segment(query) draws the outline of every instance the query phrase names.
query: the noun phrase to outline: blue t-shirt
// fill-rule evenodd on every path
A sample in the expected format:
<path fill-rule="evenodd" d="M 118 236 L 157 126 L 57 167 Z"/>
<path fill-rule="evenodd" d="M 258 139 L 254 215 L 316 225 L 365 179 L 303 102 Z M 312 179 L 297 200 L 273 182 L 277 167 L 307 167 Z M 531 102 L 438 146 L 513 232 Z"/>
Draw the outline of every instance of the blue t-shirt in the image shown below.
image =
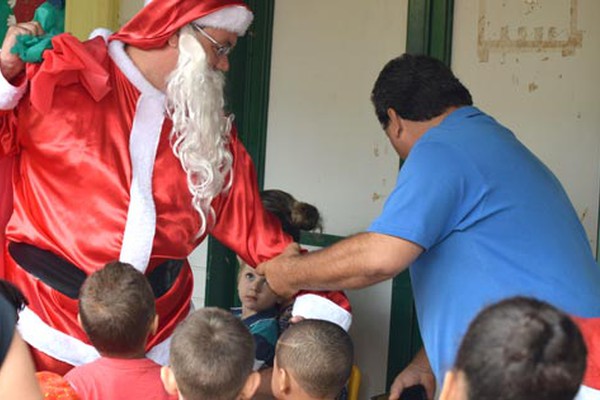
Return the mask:
<path fill-rule="evenodd" d="M 585 232 L 567 195 L 556 177 L 507 129 L 474 107 L 463 107 L 450 114 L 438 126 L 427 131 L 413 147 L 399 174 L 396 187 L 387 200 L 381 215 L 370 226 L 369 231 L 399 237 L 420 245 L 426 251 L 409 267 L 419 323 L 425 347 L 438 383 L 452 365 L 461 339 L 475 315 L 484 307 L 504 298 L 519 295 L 529 296 L 544 300 L 572 314 L 587 317 L 600 317 L 600 269 L 596 264 Z"/>
<path fill-rule="evenodd" d="M 251 316 L 242 319 L 242 321 L 249 330 L 254 339 L 255 345 L 255 357 L 254 370 L 273 366 L 275 352 L 275 348 L 279 335 L 278 309 L 275 306 L 266 310 L 261 311 Z M 242 318 L 242 308 L 231 308 L 231 312 L 239 318 Z"/>

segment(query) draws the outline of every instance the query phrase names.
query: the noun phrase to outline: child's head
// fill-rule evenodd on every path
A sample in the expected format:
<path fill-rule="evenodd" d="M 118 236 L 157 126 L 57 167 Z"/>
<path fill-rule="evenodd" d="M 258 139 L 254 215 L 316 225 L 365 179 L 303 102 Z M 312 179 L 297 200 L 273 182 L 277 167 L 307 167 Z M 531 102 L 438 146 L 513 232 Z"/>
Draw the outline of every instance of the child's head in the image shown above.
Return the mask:
<path fill-rule="evenodd" d="M 0 295 L 4 297 L 14 308 L 18 319 L 18 314 L 24 307 L 28 305 L 28 301 L 23 294 L 20 289 L 10 282 L 0 279 Z"/>
<path fill-rule="evenodd" d="M 288 193 L 280 190 L 263 190 L 260 194 L 263 205 L 265 209 L 273 214 L 280 220 L 283 230 L 291 236 L 295 242 L 300 242 L 300 230 L 309 231 L 322 228 L 321 217 L 317 208 L 310 204 L 298 201 Z"/>
<path fill-rule="evenodd" d="M 108 263 L 103 269 L 95 272 L 86 279 L 81 289 L 79 299 L 79 317 L 83 328 L 91 342 L 102 355 L 109 355 L 113 357 L 130 357 L 138 355 L 143 355 L 148 335 L 156 330 L 158 320 L 155 309 L 155 299 L 149 283 L 145 276 L 131 265 L 119 262 Z"/>
<path fill-rule="evenodd" d="M 255 270 L 240 260 L 240 271 L 238 275 L 238 295 L 242 304 L 242 317 L 246 317 L 276 306 L 280 298 L 272 291 L 266 281 L 265 277 L 257 274 Z"/>
<path fill-rule="evenodd" d="M 254 360 L 254 343 L 252 335 L 240 320 L 227 311 L 209 307 L 194 312 L 177 327 L 173 336 L 170 349 L 170 367 L 163 367 L 161 377 L 167 391 L 172 394 L 179 393 L 180 397 L 189 400 L 228 400 L 252 398 L 260 382 L 259 374 L 252 371 Z"/>
<path fill-rule="evenodd" d="M 579 389 L 585 369 L 586 349 L 582 336 L 573 321 L 565 314 L 547 303 L 533 299 L 521 297 L 516 297 L 499 302 L 485 309 L 474 319 L 462 341 L 453 370 L 447 374 L 441 399 L 446 400 L 460 399 L 469 400 L 529 400 L 534 399 L 557 400 L 572 400 Z"/>
<path fill-rule="evenodd" d="M 341 391 L 349 379 L 353 363 L 353 345 L 350 337 L 347 332 L 334 323 L 321 320 L 305 320 L 290 326 L 282 335 L 277 343 L 272 383 L 272 391 L 277 399 L 293 399 L 300 395 L 318 399 L 335 398 Z"/>

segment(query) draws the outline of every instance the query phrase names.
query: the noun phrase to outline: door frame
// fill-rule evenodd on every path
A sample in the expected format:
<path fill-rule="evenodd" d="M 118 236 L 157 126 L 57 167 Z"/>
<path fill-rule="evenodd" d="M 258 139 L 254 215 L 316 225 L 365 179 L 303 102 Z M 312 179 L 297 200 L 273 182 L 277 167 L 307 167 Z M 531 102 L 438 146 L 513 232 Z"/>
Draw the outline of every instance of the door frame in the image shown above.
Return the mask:
<path fill-rule="evenodd" d="M 254 13 L 254 22 L 245 36 L 239 39 L 235 50 L 230 58 L 231 69 L 228 74 L 227 97 L 230 101 L 227 108 L 235 114 L 235 122 L 241 139 L 255 164 L 259 189 L 263 189 L 266 149 L 268 106 L 269 96 L 274 0 L 248 0 L 247 3 Z M 236 255 L 210 235 L 208 243 L 205 306 L 217 306 L 223 308 L 229 308 L 238 304 L 236 286 L 238 264 Z"/>

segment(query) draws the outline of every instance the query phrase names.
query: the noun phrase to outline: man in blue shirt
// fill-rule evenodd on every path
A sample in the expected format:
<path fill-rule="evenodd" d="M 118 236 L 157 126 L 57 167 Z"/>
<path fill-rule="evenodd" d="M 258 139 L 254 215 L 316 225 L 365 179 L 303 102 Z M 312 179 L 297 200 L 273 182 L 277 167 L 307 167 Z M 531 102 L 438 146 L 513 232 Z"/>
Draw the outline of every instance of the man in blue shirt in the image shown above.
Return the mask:
<path fill-rule="evenodd" d="M 272 289 L 281 295 L 289 295 L 301 289 L 340 289 L 361 288 L 393 277 L 409 266 L 419 323 L 425 348 L 397 378 L 392 386 L 390 399 L 396 399 L 405 387 L 418 383 L 423 383 L 432 399 L 436 380 L 440 383 L 446 371 L 452 366 L 459 343 L 469 323 L 482 308 L 504 298 L 523 295 L 544 300 L 571 314 L 584 317 L 600 317 L 600 269 L 596 264 L 584 230 L 563 188 L 552 172 L 520 142 L 513 133 L 473 106 L 470 93 L 444 64 L 430 57 L 406 54 L 389 62 L 381 72 L 372 93 L 376 113 L 393 147 L 405 162 L 381 214 L 364 233 L 353 236 L 329 248 L 314 253 L 299 255 L 293 246 L 282 256 L 260 267 Z"/>

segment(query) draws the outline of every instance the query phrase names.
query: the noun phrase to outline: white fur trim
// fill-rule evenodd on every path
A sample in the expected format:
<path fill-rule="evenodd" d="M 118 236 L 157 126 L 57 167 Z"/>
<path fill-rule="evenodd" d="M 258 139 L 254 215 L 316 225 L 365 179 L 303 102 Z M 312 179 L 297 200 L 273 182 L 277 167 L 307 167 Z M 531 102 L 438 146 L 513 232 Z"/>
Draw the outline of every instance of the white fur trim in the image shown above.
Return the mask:
<path fill-rule="evenodd" d="M 19 314 L 18 330 L 24 340 L 33 347 L 58 360 L 76 366 L 94 361 L 100 356 L 94 347 L 49 326 L 37 315 L 30 308 L 26 307 Z"/>
<path fill-rule="evenodd" d="M 243 36 L 252 22 L 253 18 L 253 15 L 251 11 L 245 7 L 241 6 L 230 6 L 207 15 L 194 21 L 196 24 L 207 27 L 226 30 L 235 33 L 239 36 Z"/>
<path fill-rule="evenodd" d="M 164 101 L 164 94 L 150 83 L 145 78 L 126 53 L 124 49 L 124 43 L 113 39 L 108 46 L 110 56 L 131 83 L 143 94 L 150 96 L 162 96 Z M 104 32 L 101 29 L 100 32 Z"/>
<path fill-rule="evenodd" d="M 0 72 L 0 110 L 9 110 L 15 108 L 19 101 L 25 93 L 27 86 L 27 79 L 18 87 L 14 86 L 8 82 L 4 76 Z"/>
<path fill-rule="evenodd" d="M 145 272 L 150 258 L 156 227 L 156 213 L 152 188 L 152 178 L 157 148 L 165 117 L 165 95 L 148 82 L 126 54 L 122 42 L 114 41 L 109 44 L 109 54 L 131 83 L 139 89 L 141 94 L 138 100 L 130 137 L 129 148 L 132 167 L 132 178 L 130 190 L 130 200 L 127 218 L 119 260 L 131 264 L 141 272 Z"/>
<path fill-rule="evenodd" d="M 600 390 L 589 387 L 588 386 L 582 385 L 574 400 L 599 400 L 600 398 Z"/>
<path fill-rule="evenodd" d="M 150 258 L 156 227 L 156 213 L 152 189 L 152 178 L 155 158 L 164 119 L 164 99 L 142 94 L 138 101 L 130 138 L 130 154 L 132 165 L 132 177 L 130 191 L 130 200 L 119 261 L 130 263 L 141 272 L 145 272 Z"/>
<path fill-rule="evenodd" d="M 18 330 L 23 339 L 33 347 L 58 360 L 72 365 L 77 366 L 91 362 L 100 357 L 100 355 L 94 347 L 49 326 L 29 308 L 25 307 L 19 314 Z M 160 343 L 156 345 L 147 353 L 147 357 L 162 365 L 167 365 L 169 361 L 169 355 L 171 336 Z"/>
<path fill-rule="evenodd" d="M 96 28 L 89 34 L 88 39 L 92 39 L 99 36 L 103 38 L 106 42 L 108 42 L 108 38 L 113 32 L 110 30 L 106 28 Z"/>
<path fill-rule="evenodd" d="M 347 331 L 350 327 L 352 322 L 352 314 L 327 298 L 313 294 L 306 294 L 300 296 L 295 299 L 292 314 L 294 316 L 299 316 L 308 319 L 315 319 L 324 320 L 335 323 Z"/>

